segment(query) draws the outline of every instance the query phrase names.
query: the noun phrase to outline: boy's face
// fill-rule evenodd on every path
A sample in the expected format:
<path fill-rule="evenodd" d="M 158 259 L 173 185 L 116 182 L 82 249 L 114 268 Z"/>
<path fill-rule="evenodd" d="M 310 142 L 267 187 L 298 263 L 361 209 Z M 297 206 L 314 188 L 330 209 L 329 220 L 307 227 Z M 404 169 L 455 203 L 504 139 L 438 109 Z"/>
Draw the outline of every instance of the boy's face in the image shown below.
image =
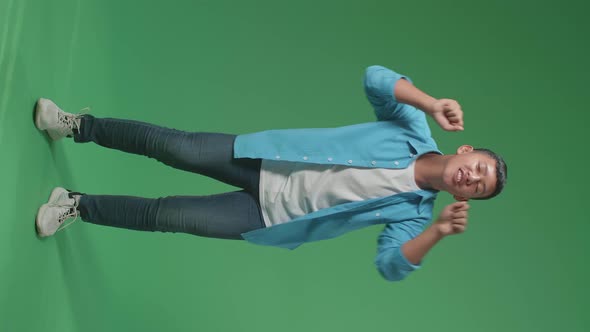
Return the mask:
<path fill-rule="evenodd" d="M 444 190 L 454 195 L 456 200 L 467 200 L 471 198 L 477 198 L 489 196 L 494 192 L 496 185 L 496 163 L 495 159 L 485 153 L 474 151 L 472 146 L 464 145 L 457 149 L 457 154 L 448 160 L 443 171 L 443 182 L 446 187 Z"/>

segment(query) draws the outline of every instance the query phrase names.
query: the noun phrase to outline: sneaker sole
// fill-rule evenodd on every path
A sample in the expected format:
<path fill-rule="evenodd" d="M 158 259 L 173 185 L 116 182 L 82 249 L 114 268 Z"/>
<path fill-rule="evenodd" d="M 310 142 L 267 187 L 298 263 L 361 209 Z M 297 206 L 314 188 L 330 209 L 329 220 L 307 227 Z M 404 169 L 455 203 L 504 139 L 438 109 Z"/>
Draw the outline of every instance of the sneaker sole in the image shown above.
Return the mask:
<path fill-rule="evenodd" d="M 59 187 L 55 187 L 52 191 L 49 198 L 48 202 L 44 204 L 39 208 L 38 213 L 36 219 L 36 226 L 37 234 L 38 234 L 43 237 L 49 236 L 50 235 L 41 234 L 39 230 L 40 228 L 40 219 L 49 205 L 56 202 L 61 194 L 63 193 L 60 193 L 64 191 L 68 191 L 63 188 Z"/>
<path fill-rule="evenodd" d="M 38 212 L 36 218 L 36 230 L 38 235 L 42 237 L 46 237 L 50 235 L 42 233 L 40 230 L 40 224 L 41 216 L 43 216 L 48 206 L 48 204 L 43 204 L 38 210 Z"/>
<path fill-rule="evenodd" d="M 39 98 L 36 104 L 35 113 L 35 123 L 36 127 L 40 130 L 45 130 L 45 128 L 42 128 L 40 122 L 40 117 L 42 110 L 44 106 L 44 100 L 43 98 Z"/>
<path fill-rule="evenodd" d="M 46 105 L 48 101 L 47 99 L 43 98 L 39 98 L 36 105 L 35 112 L 35 126 L 40 130 L 44 130 L 53 141 L 58 140 L 62 138 L 62 136 L 58 134 L 54 135 L 41 126 L 40 115 L 41 117 L 42 112 L 46 109 Z"/>

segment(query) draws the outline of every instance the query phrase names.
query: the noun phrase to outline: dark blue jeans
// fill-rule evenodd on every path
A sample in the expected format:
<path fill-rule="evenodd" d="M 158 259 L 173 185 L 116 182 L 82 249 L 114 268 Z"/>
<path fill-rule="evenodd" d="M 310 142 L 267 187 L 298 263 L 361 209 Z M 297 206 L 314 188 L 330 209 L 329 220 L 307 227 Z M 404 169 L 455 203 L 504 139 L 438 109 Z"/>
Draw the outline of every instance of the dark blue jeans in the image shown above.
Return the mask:
<path fill-rule="evenodd" d="M 218 133 L 186 132 L 137 121 L 108 118 L 99 118 L 86 114 L 81 120 L 80 132 L 74 131 L 74 141 L 80 143 L 92 142 L 108 148 L 149 157 L 175 168 L 204 175 L 243 189 L 244 190 L 205 196 L 171 196 L 154 199 L 130 196 L 83 194 L 80 199 L 79 209 L 82 220 L 90 223 L 146 231 L 181 232 L 202 236 L 229 239 L 242 239 L 241 233 L 265 227 L 260 210 L 259 189 L 260 159 L 233 159 L 233 145 L 236 135 Z"/>

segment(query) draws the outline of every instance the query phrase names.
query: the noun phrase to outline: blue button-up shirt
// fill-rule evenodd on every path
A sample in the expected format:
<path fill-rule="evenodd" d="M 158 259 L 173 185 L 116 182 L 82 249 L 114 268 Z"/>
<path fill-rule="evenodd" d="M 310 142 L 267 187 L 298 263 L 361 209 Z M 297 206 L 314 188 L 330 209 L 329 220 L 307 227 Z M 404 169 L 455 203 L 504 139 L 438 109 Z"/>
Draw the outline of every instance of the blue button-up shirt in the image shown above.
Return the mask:
<path fill-rule="evenodd" d="M 395 84 L 400 78 L 411 79 L 381 66 L 372 66 L 367 68 L 364 79 L 365 92 L 374 109 L 378 121 L 334 128 L 317 128 L 270 130 L 237 136 L 234 145 L 234 158 L 255 158 L 374 168 L 405 168 L 418 157 L 429 152 L 440 153 L 431 135 L 424 112 L 409 105 L 397 102 L 393 94 Z M 304 243 L 332 238 L 357 229 L 377 224 L 386 224 L 378 239 L 377 256 L 375 262 L 380 273 L 388 280 L 400 280 L 421 265 L 409 262 L 400 250 L 403 243 L 417 236 L 432 218 L 433 204 L 437 191 L 419 190 L 389 196 L 345 203 L 316 211 L 283 223 L 241 234 L 244 239 L 253 243 L 293 249 Z"/>

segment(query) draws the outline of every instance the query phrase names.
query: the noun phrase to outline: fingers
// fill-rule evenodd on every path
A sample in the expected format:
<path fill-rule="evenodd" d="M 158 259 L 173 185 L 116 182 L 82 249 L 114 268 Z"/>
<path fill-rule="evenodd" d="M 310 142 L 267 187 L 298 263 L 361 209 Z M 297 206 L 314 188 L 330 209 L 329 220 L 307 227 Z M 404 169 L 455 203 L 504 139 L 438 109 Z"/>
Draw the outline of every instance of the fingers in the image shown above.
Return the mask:
<path fill-rule="evenodd" d="M 436 121 L 441 127 L 443 129 L 447 131 L 455 131 L 456 129 L 454 125 L 452 125 L 446 117 L 444 113 L 440 112 L 441 113 L 435 113 L 434 112 L 433 117 Z"/>
<path fill-rule="evenodd" d="M 443 123 L 441 126 L 444 130 L 449 131 L 458 131 L 461 129 L 458 126 L 447 123 Z"/>
<path fill-rule="evenodd" d="M 464 211 L 455 212 L 452 214 L 452 218 L 454 219 L 458 219 L 467 218 L 468 216 L 468 212 L 463 210 Z"/>
<path fill-rule="evenodd" d="M 454 209 L 453 211 L 456 213 L 462 211 L 468 211 L 470 207 L 465 201 L 465 204 Z"/>
<path fill-rule="evenodd" d="M 457 211 L 452 214 L 451 226 L 454 232 L 457 233 L 461 233 L 465 231 L 467 227 L 468 219 L 468 213 L 466 209 L 465 210 L 461 210 Z"/>
<path fill-rule="evenodd" d="M 451 124 L 461 126 L 463 126 L 463 114 L 461 110 L 451 109 L 452 110 L 447 110 L 444 112 L 445 116 Z"/>
<path fill-rule="evenodd" d="M 445 116 L 454 130 L 464 130 L 463 116 L 463 112 L 460 105 L 454 100 L 450 99 L 445 99 L 443 105 L 443 112 Z"/>
<path fill-rule="evenodd" d="M 466 225 L 453 224 L 452 227 L 453 231 L 456 233 L 463 233 L 466 229 Z"/>
<path fill-rule="evenodd" d="M 435 119 L 444 130 L 449 131 L 459 131 L 464 130 L 462 120 L 460 121 L 454 121 L 446 117 L 446 114 L 442 114 L 444 115 L 441 115 L 441 119 L 435 117 Z"/>
<path fill-rule="evenodd" d="M 462 212 L 453 213 L 451 217 L 451 222 L 454 224 L 460 224 L 464 225 L 467 224 L 468 216 L 468 215 L 467 211 L 460 211 Z"/>
<path fill-rule="evenodd" d="M 456 202 L 449 205 L 445 208 L 447 212 L 444 214 L 446 215 L 445 219 L 447 223 L 450 223 L 454 234 L 463 232 L 466 230 L 468 221 L 468 211 L 470 207 L 467 201 L 459 201 L 461 202 Z"/>
<path fill-rule="evenodd" d="M 451 209 L 454 211 L 465 211 L 469 209 L 470 207 L 468 203 L 469 202 L 463 201 L 459 201 L 461 202 L 457 202 L 450 204 Z"/>

